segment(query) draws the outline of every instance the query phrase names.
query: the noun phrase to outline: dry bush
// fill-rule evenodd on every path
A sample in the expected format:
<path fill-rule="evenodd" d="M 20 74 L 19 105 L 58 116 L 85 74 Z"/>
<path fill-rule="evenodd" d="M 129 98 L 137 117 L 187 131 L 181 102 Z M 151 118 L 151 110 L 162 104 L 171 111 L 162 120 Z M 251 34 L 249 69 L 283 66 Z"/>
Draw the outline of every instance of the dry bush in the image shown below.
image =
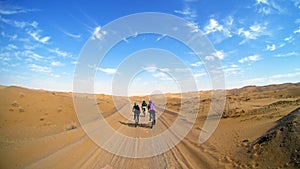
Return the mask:
<path fill-rule="evenodd" d="M 14 101 L 10 104 L 14 107 L 18 107 L 19 105 L 17 101 L 16 100 Z"/>
<path fill-rule="evenodd" d="M 24 112 L 26 110 L 24 108 L 20 107 L 19 108 L 19 112 Z"/>
<path fill-rule="evenodd" d="M 77 128 L 77 126 L 76 122 L 71 122 L 70 124 L 66 125 L 65 129 L 68 130 L 72 130 Z"/>

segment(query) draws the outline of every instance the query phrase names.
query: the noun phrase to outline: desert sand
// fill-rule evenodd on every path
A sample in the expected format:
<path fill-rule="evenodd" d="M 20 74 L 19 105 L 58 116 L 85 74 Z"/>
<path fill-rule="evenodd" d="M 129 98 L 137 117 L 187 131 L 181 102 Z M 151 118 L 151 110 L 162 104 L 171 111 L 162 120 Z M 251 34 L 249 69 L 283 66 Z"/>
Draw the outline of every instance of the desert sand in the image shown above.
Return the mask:
<path fill-rule="evenodd" d="M 40 90 L 36 90 L 13 86 L 0 86 L 0 168 L 6 169 L 21 168 L 138 168 L 232 168 L 300 168 L 300 83 L 262 86 L 249 86 L 238 89 L 226 90 L 226 103 L 222 118 L 215 132 L 205 143 L 200 144 L 198 138 L 209 110 L 211 101 L 210 95 L 211 91 L 202 91 L 197 93 L 200 97 L 200 106 L 196 121 L 189 133 L 181 142 L 167 152 L 149 158 L 129 158 L 116 155 L 101 148 L 88 137 L 82 128 L 77 118 L 73 103 L 72 93 L 68 93 Z M 141 117 L 142 126 L 132 127 L 133 120 L 125 118 L 115 109 L 112 96 L 100 94 L 95 96 L 100 111 L 108 124 L 118 132 L 131 137 L 144 138 L 155 136 L 168 129 L 177 117 L 180 106 L 180 94 L 166 94 L 156 97 L 164 97 L 166 102 L 164 109 L 158 112 L 157 124 L 152 129 L 148 127 L 147 117 Z M 149 96 L 136 96 L 129 99 L 134 101 L 148 100 Z M 121 146 L 127 146 L 125 141 Z M 189 104 L 193 104 L 192 98 Z"/>

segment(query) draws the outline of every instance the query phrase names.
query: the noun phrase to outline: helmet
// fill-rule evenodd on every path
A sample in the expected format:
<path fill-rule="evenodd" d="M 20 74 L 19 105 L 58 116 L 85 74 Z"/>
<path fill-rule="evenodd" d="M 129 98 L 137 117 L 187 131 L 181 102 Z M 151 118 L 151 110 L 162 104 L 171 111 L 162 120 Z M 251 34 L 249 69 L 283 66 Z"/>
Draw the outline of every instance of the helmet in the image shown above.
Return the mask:
<path fill-rule="evenodd" d="M 134 102 L 134 105 L 137 106 L 139 104 L 136 102 Z"/>

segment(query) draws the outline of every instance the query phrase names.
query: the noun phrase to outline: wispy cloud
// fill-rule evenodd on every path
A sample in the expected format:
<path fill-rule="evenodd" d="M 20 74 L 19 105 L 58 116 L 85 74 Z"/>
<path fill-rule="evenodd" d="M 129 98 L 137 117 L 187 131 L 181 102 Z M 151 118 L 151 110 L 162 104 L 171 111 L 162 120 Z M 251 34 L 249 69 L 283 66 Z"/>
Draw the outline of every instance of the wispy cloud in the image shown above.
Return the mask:
<path fill-rule="evenodd" d="M 243 44 L 249 40 L 254 40 L 261 36 L 267 35 L 271 35 L 270 34 L 267 30 L 267 23 L 263 23 L 265 24 L 253 24 L 253 25 L 248 28 L 250 29 L 245 30 L 245 28 L 239 28 L 237 32 L 238 35 L 244 38 L 246 38 L 238 44 L 241 44 L 239 45 Z"/>
<path fill-rule="evenodd" d="M 291 42 L 295 39 L 294 38 L 293 36 L 289 36 L 285 38 L 284 37 L 284 41 Z"/>
<path fill-rule="evenodd" d="M 294 34 L 299 33 L 300 33 L 300 26 L 297 30 L 293 31 Z"/>
<path fill-rule="evenodd" d="M 168 35 L 165 34 L 160 36 L 156 39 L 156 42 L 161 40 L 162 39 Z"/>
<path fill-rule="evenodd" d="M 222 50 L 221 51 L 217 51 L 213 53 L 211 54 L 213 55 L 208 55 L 204 57 L 204 59 L 210 61 L 216 59 L 216 58 L 221 60 L 224 59 L 225 54 L 224 53 Z"/>
<path fill-rule="evenodd" d="M 285 53 L 274 55 L 277 57 L 286 57 L 299 55 L 295 52 L 287 52 L 289 53 Z"/>
<path fill-rule="evenodd" d="M 157 71 L 164 72 L 168 72 L 172 71 L 168 68 L 158 68 L 155 66 L 148 66 L 143 69 L 148 72 L 153 73 Z"/>
<path fill-rule="evenodd" d="M 244 63 L 252 61 L 257 61 L 261 59 L 259 55 L 250 55 L 252 56 L 245 57 L 237 61 L 240 63 Z"/>
<path fill-rule="evenodd" d="M 79 34 L 75 34 L 67 32 L 64 32 L 65 34 L 66 35 L 73 38 L 77 39 L 81 38 L 81 35 Z"/>
<path fill-rule="evenodd" d="M 145 67 L 144 70 L 146 70 L 148 72 L 154 72 L 158 69 L 157 68 L 156 66 L 147 66 L 149 67 Z"/>
<path fill-rule="evenodd" d="M 243 71 L 241 69 L 238 65 L 234 64 L 230 64 L 232 65 L 227 65 L 222 67 L 222 69 L 226 76 L 229 76 L 239 74 Z"/>
<path fill-rule="evenodd" d="M 191 64 L 189 64 L 193 67 L 198 67 L 204 64 L 200 61 L 199 61 Z"/>
<path fill-rule="evenodd" d="M 13 44 L 9 44 L 4 48 L 7 50 L 14 50 L 19 48 L 15 45 Z"/>
<path fill-rule="evenodd" d="M 92 39 L 95 39 L 102 40 L 103 36 L 107 34 L 107 32 L 100 29 L 102 28 L 99 26 L 97 26 L 94 30 L 93 34 L 92 35 Z"/>
<path fill-rule="evenodd" d="M 256 0 L 256 3 L 253 5 L 255 6 L 258 13 L 266 15 L 277 13 L 281 13 L 284 12 L 284 9 L 274 1 L 272 0 Z"/>
<path fill-rule="evenodd" d="M 208 74 L 205 72 L 199 72 L 192 75 L 196 78 L 206 76 Z"/>
<path fill-rule="evenodd" d="M 0 1 L 0 14 L 3 15 L 11 15 L 15 14 L 24 13 L 36 11 L 39 11 L 36 9 L 27 9 L 23 7 L 17 6 L 12 5 L 7 2 L 9 1 Z"/>
<path fill-rule="evenodd" d="M 294 1 L 294 6 L 299 9 L 300 9 L 300 0 L 292 0 L 293 3 Z"/>
<path fill-rule="evenodd" d="M 159 78 L 161 80 L 172 80 L 172 78 L 165 73 L 161 72 L 158 72 L 154 74 L 153 73 L 153 77 Z"/>
<path fill-rule="evenodd" d="M 0 22 L 2 22 L 9 25 L 17 28 L 21 28 L 21 29 L 26 27 L 30 27 L 37 28 L 38 24 L 39 23 L 35 21 L 31 22 L 20 21 L 3 18 L 1 15 L 0 17 Z"/>
<path fill-rule="evenodd" d="M 263 84 L 261 85 L 267 84 L 282 83 L 282 81 L 286 81 L 287 78 L 294 78 L 299 76 L 300 78 L 300 72 L 298 71 L 295 72 L 282 74 L 276 74 L 271 76 L 265 77 L 260 77 L 246 80 L 243 82 L 247 85 L 258 85 Z"/>
<path fill-rule="evenodd" d="M 276 45 L 274 44 L 270 45 L 267 45 L 266 50 L 271 51 L 275 51 L 276 49 Z"/>
<path fill-rule="evenodd" d="M 34 64 L 30 64 L 32 65 L 29 65 L 30 70 L 35 72 L 46 73 L 50 73 L 52 71 L 51 68 L 45 66 L 41 66 Z"/>
<path fill-rule="evenodd" d="M 69 53 L 61 50 L 58 48 L 54 48 L 56 49 L 49 49 L 49 52 L 54 53 L 59 56 L 64 57 L 72 57 L 72 54 Z"/>
<path fill-rule="evenodd" d="M 50 36 L 43 36 L 43 38 L 40 34 L 41 30 L 34 31 L 30 30 L 32 31 L 27 31 L 28 34 L 36 41 L 44 44 L 48 42 L 50 40 Z"/>
<path fill-rule="evenodd" d="M 185 1 L 184 8 L 180 10 L 177 10 L 173 11 L 177 14 L 181 15 L 186 19 L 191 22 L 194 22 L 197 17 L 197 12 L 194 8 L 193 10 L 187 1 L 186 3 Z"/>
<path fill-rule="evenodd" d="M 64 66 L 64 63 L 62 63 L 58 61 L 55 61 L 51 62 L 51 65 L 54 66 Z"/>
<path fill-rule="evenodd" d="M 117 70 L 113 68 L 98 68 L 96 69 L 107 74 L 115 74 Z"/>

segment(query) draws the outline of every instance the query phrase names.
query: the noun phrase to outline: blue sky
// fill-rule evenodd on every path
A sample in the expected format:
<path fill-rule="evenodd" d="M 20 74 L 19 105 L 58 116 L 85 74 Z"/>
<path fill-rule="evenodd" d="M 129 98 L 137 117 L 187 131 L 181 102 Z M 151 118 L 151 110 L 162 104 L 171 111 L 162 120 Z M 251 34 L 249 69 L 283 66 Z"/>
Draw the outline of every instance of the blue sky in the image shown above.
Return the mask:
<path fill-rule="evenodd" d="M 89 2 L 83 1 L 44 1 L 13 0 L 9 1 L 0 1 L 0 85 L 14 85 L 41 89 L 63 91 L 72 91 L 74 72 L 81 50 L 90 38 L 97 35 L 103 26 L 123 16 L 143 12 L 159 12 L 171 14 L 185 19 L 193 24 L 196 29 L 203 32 L 211 42 L 216 50 L 214 57 L 220 59 L 225 76 L 226 88 L 234 88 L 249 85 L 263 85 L 290 82 L 299 82 L 300 76 L 300 0 L 248 0 L 244 1 L 232 0 L 227 1 L 219 0 L 184 0 L 178 1 L 156 0 L 147 0 L 93 1 Z M 126 39 L 116 45 L 100 64 L 91 65 L 97 72 L 95 79 L 95 92 L 100 93 L 111 93 L 111 84 L 120 64 L 127 57 L 137 51 L 148 48 L 158 48 L 170 51 L 178 56 L 185 64 L 193 74 L 199 90 L 211 89 L 210 81 L 202 61 L 197 60 L 188 48 L 174 39 L 161 35 L 145 34 Z M 130 94 L 148 94 L 156 90 L 164 92 L 179 92 L 178 85 L 168 75 L 169 65 L 163 70 L 157 68 L 155 64 L 150 64 L 132 82 L 128 89 Z M 202 59 L 213 59 L 207 56 Z"/>

